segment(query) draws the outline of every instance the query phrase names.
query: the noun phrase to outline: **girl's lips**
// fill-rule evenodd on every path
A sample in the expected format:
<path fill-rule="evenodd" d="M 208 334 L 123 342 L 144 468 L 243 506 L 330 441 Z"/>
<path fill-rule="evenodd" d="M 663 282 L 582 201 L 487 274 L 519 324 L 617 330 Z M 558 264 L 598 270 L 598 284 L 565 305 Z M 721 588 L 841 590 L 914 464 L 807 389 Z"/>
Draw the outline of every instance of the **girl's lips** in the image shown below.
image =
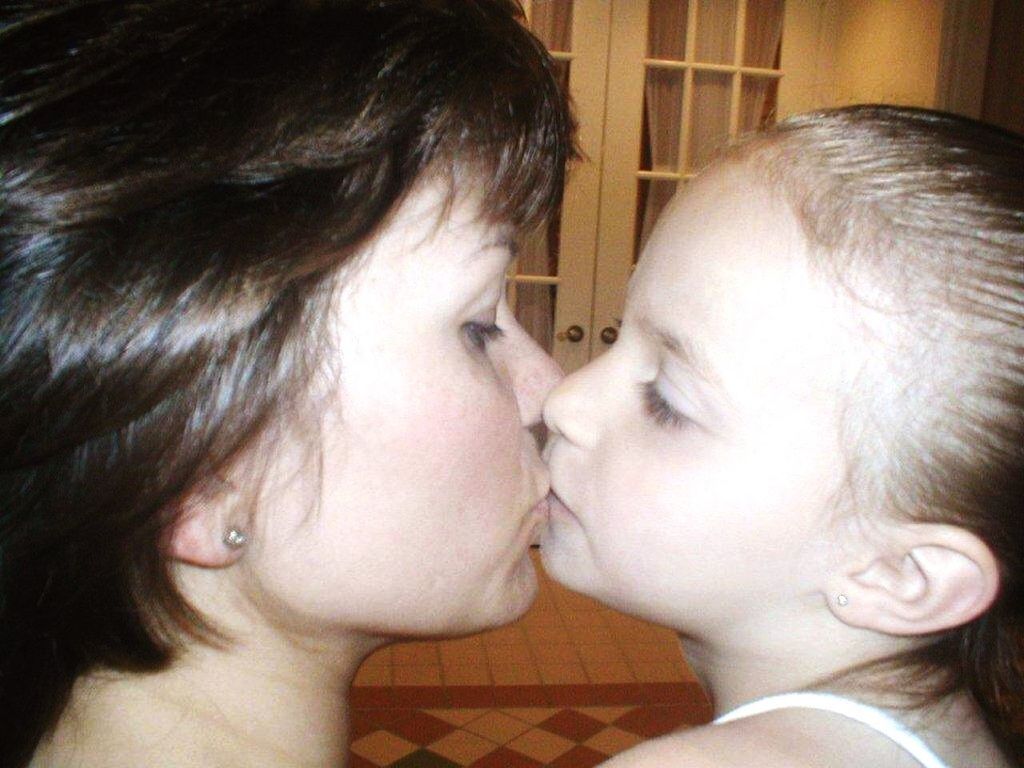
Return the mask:
<path fill-rule="evenodd" d="M 558 514 L 566 515 L 575 518 L 574 514 L 571 510 L 560 498 L 554 491 L 551 491 L 548 496 L 549 504 L 549 514 L 553 515 Z"/>

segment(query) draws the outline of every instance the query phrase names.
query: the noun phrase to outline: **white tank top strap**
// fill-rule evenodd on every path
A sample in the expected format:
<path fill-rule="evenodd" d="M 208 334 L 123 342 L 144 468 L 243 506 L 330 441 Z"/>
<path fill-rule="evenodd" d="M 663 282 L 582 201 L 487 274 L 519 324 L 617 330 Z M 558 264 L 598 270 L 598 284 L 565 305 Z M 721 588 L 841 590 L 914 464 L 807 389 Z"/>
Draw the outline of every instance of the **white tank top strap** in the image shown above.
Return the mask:
<path fill-rule="evenodd" d="M 903 748 L 925 768 L 949 768 L 920 738 L 901 723 L 883 711 L 871 706 L 833 694 L 813 692 L 794 692 L 767 697 L 749 702 L 714 720 L 714 724 L 721 724 L 781 709 L 797 708 L 821 710 L 835 713 L 862 723 L 888 738 Z"/>

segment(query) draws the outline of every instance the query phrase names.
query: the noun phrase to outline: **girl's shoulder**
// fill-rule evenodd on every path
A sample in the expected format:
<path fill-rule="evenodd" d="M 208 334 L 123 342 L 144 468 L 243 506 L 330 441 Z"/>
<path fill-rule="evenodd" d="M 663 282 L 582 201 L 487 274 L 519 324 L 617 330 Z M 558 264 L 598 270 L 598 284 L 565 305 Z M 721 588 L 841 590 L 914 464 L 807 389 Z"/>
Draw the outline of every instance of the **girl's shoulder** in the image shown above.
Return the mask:
<path fill-rule="evenodd" d="M 813 745 L 799 738 L 793 739 L 775 727 L 752 719 L 728 724 L 694 727 L 644 742 L 603 762 L 601 768 L 734 768 L 754 766 L 761 768 L 820 768 L 821 754 Z"/>

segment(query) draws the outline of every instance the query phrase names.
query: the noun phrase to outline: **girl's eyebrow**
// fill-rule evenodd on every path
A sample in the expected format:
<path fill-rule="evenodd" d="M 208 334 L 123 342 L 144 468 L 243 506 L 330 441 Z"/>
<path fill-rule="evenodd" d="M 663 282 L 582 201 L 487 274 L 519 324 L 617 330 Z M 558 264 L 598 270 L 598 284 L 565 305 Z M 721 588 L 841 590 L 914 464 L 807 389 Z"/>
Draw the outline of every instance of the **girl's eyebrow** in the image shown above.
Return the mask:
<path fill-rule="evenodd" d="M 715 371 L 706 352 L 697 342 L 687 337 L 681 337 L 653 323 L 648 318 L 640 318 L 638 323 L 646 333 L 656 338 L 667 351 L 678 359 L 708 384 L 721 388 L 721 379 Z"/>

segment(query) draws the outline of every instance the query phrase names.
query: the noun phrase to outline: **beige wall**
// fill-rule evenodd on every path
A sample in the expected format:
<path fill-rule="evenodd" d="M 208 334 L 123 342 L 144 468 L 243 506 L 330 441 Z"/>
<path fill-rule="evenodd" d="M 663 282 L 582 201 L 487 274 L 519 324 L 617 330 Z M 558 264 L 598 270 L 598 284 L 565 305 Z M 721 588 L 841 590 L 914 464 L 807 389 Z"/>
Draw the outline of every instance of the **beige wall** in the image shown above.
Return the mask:
<path fill-rule="evenodd" d="M 869 101 L 874 101 L 916 106 L 933 106 L 934 100 L 944 2 L 940 0 L 843 0 L 838 5 L 838 37 L 836 47 L 836 73 L 835 98 L 838 105 Z"/>
<path fill-rule="evenodd" d="M 882 102 L 920 106 L 934 106 L 944 6 L 944 0 L 786 0 L 787 17 L 781 64 L 785 74 L 780 87 L 780 116 L 813 108 L 864 102 Z"/>

